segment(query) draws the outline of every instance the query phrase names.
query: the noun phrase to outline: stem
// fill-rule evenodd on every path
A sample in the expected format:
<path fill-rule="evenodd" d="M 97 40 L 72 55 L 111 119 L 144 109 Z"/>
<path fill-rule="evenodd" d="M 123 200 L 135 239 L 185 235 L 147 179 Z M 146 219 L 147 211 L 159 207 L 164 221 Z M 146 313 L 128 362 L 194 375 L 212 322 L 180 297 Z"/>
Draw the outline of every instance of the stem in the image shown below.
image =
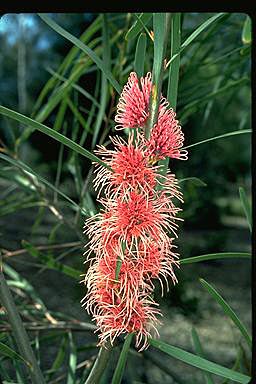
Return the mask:
<path fill-rule="evenodd" d="M 151 130 L 155 123 L 157 122 L 158 118 L 159 105 L 160 101 L 163 76 L 165 66 L 164 62 L 167 44 L 170 25 L 171 15 L 170 13 L 154 13 L 153 16 L 154 40 L 154 53 L 153 70 L 152 89 L 149 104 L 149 113 L 150 113 L 147 125 L 145 129 L 145 135 L 146 139 L 149 139 Z"/>
<path fill-rule="evenodd" d="M 171 62 L 169 70 L 168 85 L 167 98 L 169 102 L 171 107 L 176 111 L 177 99 L 178 85 L 179 75 L 180 59 L 180 55 L 179 55 Z M 174 13 L 171 22 L 171 58 L 180 50 L 181 40 L 181 13 Z M 161 171 L 162 175 L 166 175 L 169 163 L 169 159 L 168 157 L 165 159 L 158 162 L 162 167 Z"/>
<path fill-rule="evenodd" d="M 20 352 L 24 359 L 28 361 L 29 365 L 29 373 L 33 384 L 45 384 L 45 382 L 41 371 L 37 363 L 35 356 L 31 347 L 29 339 L 20 317 L 19 313 L 14 302 L 11 292 L 7 284 L 2 271 L 2 263 L 0 266 L 0 300 L 6 311 L 9 319 L 10 324 L 12 328 L 13 334 L 17 344 Z"/>
<path fill-rule="evenodd" d="M 98 384 L 102 375 L 104 372 L 111 355 L 111 351 L 112 347 L 109 342 L 107 347 L 111 349 L 106 349 L 105 347 L 101 347 L 96 360 L 88 377 L 85 383 L 86 384 Z"/>

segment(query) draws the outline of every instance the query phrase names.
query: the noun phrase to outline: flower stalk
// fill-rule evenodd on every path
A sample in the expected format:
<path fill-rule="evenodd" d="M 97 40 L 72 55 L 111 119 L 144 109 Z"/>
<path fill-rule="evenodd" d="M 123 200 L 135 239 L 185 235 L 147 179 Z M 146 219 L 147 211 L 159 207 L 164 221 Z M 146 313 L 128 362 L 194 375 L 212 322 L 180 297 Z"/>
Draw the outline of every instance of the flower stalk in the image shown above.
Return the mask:
<path fill-rule="evenodd" d="M 167 98 L 174 111 L 176 110 L 178 89 L 179 76 L 180 58 L 179 54 L 171 63 L 169 69 L 168 81 Z M 171 42 L 170 53 L 171 58 L 180 50 L 181 42 L 181 13 L 174 13 L 171 19 L 170 38 Z M 164 176 L 167 172 L 169 161 L 169 157 L 160 161 L 159 164 L 163 167 L 161 172 Z"/>
<path fill-rule="evenodd" d="M 162 85 L 164 69 L 165 69 L 165 57 L 169 32 L 171 19 L 171 13 L 154 13 L 153 16 L 154 40 L 154 56 L 153 69 L 152 90 L 150 98 L 149 107 L 149 118 L 145 130 L 145 135 L 146 139 L 150 139 L 150 132 L 155 123 L 157 123 L 159 107 L 160 102 Z"/>

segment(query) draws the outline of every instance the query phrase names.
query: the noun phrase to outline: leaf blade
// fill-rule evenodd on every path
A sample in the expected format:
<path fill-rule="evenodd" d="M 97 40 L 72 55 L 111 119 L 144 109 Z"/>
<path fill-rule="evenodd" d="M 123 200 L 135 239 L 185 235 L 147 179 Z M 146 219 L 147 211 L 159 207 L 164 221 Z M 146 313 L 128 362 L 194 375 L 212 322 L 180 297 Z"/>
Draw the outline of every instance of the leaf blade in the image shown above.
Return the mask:
<path fill-rule="evenodd" d="M 195 351 L 199 356 L 203 358 L 205 357 L 203 349 L 197 332 L 195 328 L 193 327 L 191 331 L 192 338 L 195 350 Z M 206 380 L 207 384 L 214 384 L 211 374 L 209 372 L 205 372 Z"/>
<path fill-rule="evenodd" d="M 106 167 L 109 167 L 96 156 L 82 147 L 78 144 L 56 131 L 28 117 L 10 109 L 0 105 L 0 113 L 15 120 L 16 120 L 25 125 L 28 125 L 36 129 L 58 141 L 78 153 L 86 157 L 92 161 L 97 162 L 101 164 Z"/>
<path fill-rule="evenodd" d="M 246 19 L 243 26 L 242 35 L 242 42 L 245 44 L 250 44 L 252 40 L 251 32 L 252 30 L 252 25 L 250 16 L 247 15 Z"/>
<path fill-rule="evenodd" d="M 211 286 L 211 284 L 210 284 L 203 279 L 199 279 L 200 282 L 203 286 L 215 300 L 216 301 L 220 304 L 225 313 L 233 322 L 240 331 L 250 347 L 252 346 L 252 340 L 247 330 L 244 325 L 237 316 L 233 310 L 217 291 L 216 289 Z"/>
<path fill-rule="evenodd" d="M 211 260 L 223 259 L 242 258 L 251 258 L 251 254 L 250 253 L 242 252 L 232 252 L 230 253 L 226 252 L 228 253 L 218 253 L 208 254 L 197 256 L 181 259 L 180 260 L 180 264 L 186 264 Z"/>
<path fill-rule="evenodd" d="M 252 212 L 251 207 L 249 203 L 249 201 L 246 195 L 244 188 L 240 187 L 239 188 L 239 193 L 241 202 L 246 216 L 247 221 L 250 231 L 251 233 L 252 231 Z"/>
<path fill-rule="evenodd" d="M 145 33 L 141 33 L 138 39 L 136 47 L 134 65 L 134 69 L 137 74 L 138 78 L 142 77 L 144 73 L 144 66 L 146 50 L 147 42 L 146 34 Z"/>
<path fill-rule="evenodd" d="M 130 40 L 134 38 L 140 33 L 143 28 L 143 24 L 146 25 L 150 21 L 152 17 L 152 13 L 142 13 L 128 31 L 125 36 L 126 41 L 127 40 Z"/>
<path fill-rule="evenodd" d="M 151 339 L 149 340 L 149 344 L 158 349 L 172 357 L 173 357 L 186 363 L 208 372 L 230 379 L 242 384 L 249 384 L 250 377 L 241 373 L 237 372 L 205 359 L 186 351 L 180 348 L 170 345 L 159 340 Z"/>
<path fill-rule="evenodd" d="M 121 88 L 119 84 L 114 78 L 112 74 L 109 69 L 106 68 L 103 61 L 97 56 L 93 50 L 92 50 L 80 40 L 78 39 L 56 23 L 47 16 L 44 14 L 38 13 L 38 16 L 47 24 L 54 30 L 65 38 L 70 41 L 88 55 L 94 62 L 98 67 L 104 74 L 115 89 L 120 95 L 121 91 Z"/>
<path fill-rule="evenodd" d="M 121 382 L 124 371 L 128 353 L 129 351 L 130 344 L 132 340 L 133 336 L 133 333 L 131 333 L 126 336 L 120 356 L 116 367 L 112 381 L 112 384 L 120 384 Z"/>
<path fill-rule="evenodd" d="M 21 361 L 27 365 L 28 366 L 30 366 L 30 364 L 19 354 L 14 350 L 5 344 L 1 342 L 0 343 L 0 354 L 1 354 L 12 359 L 16 360 Z"/>
<path fill-rule="evenodd" d="M 247 133 L 252 133 L 252 130 L 250 129 L 243 129 L 245 130 L 240 130 L 229 132 L 225 134 L 220 135 L 210 138 L 203 140 L 193 144 L 187 146 L 182 149 L 185 149 L 190 148 L 195 146 L 200 145 L 204 143 L 216 140 L 227 137 L 234 136 Z"/>

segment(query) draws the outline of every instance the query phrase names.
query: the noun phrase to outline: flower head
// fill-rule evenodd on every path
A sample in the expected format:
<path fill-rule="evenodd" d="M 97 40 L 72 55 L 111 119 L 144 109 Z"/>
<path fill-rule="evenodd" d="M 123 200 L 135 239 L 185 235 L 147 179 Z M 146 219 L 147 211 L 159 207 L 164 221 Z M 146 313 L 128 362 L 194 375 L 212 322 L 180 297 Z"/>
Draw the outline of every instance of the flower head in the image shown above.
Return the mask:
<path fill-rule="evenodd" d="M 182 145 L 183 147 L 184 135 L 178 122 L 175 118 L 176 114 L 172 109 L 161 109 L 159 113 L 158 120 L 152 129 L 150 139 L 146 142 L 147 148 L 147 154 L 153 157 L 157 161 L 166 157 L 175 158 L 185 160 L 187 159 L 187 150 L 181 150 Z"/>
<path fill-rule="evenodd" d="M 118 124 L 115 129 L 134 128 L 143 127 L 149 115 L 149 111 L 148 110 L 150 94 L 152 85 L 151 78 L 151 73 L 148 73 L 145 78 L 141 78 L 140 83 L 135 72 L 132 72 L 129 77 L 127 83 L 124 87 L 120 97 L 119 102 L 117 106 L 117 112 L 115 120 Z"/>
<path fill-rule="evenodd" d="M 146 338 L 152 328 L 155 329 L 155 325 L 160 322 L 156 318 L 156 314 L 161 314 L 159 310 L 155 308 L 158 305 L 149 297 L 153 287 L 145 282 L 143 278 L 143 269 L 138 268 L 138 263 L 134 260 L 127 258 L 123 260 L 117 281 L 115 274 L 116 272 L 116 257 L 112 252 L 106 258 L 96 259 L 89 269 L 84 280 L 89 291 L 82 301 L 89 314 L 92 314 L 100 332 L 100 344 L 103 344 L 107 338 L 113 343 L 116 337 L 122 334 L 135 332 L 136 336 L 137 346 L 141 346 L 144 337 L 143 349 L 146 347 Z"/>
<path fill-rule="evenodd" d="M 129 135 L 128 144 L 119 138 L 111 138 L 112 142 L 115 145 L 114 150 L 107 149 L 103 146 L 99 146 L 95 153 L 100 156 L 110 169 L 97 164 L 96 169 L 97 174 L 94 180 L 95 189 L 101 192 L 103 188 L 106 195 L 112 198 L 115 196 L 124 196 L 129 191 L 136 191 L 153 192 L 153 190 L 156 185 L 156 167 L 152 167 L 149 162 L 150 161 L 149 157 L 146 153 L 144 142 L 140 135 L 135 141 L 132 134 Z"/>

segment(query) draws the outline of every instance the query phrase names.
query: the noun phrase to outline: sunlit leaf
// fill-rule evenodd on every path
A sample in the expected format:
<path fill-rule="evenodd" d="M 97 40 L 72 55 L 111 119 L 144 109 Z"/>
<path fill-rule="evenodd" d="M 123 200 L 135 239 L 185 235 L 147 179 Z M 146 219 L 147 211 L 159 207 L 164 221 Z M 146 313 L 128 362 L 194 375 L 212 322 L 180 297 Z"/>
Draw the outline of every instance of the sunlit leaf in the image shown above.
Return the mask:
<path fill-rule="evenodd" d="M 252 27 L 251 20 L 250 16 L 247 16 L 244 23 L 242 33 L 242 42 L 245 44 L 250 44 L 252 40 L 251 33 Z"/>

